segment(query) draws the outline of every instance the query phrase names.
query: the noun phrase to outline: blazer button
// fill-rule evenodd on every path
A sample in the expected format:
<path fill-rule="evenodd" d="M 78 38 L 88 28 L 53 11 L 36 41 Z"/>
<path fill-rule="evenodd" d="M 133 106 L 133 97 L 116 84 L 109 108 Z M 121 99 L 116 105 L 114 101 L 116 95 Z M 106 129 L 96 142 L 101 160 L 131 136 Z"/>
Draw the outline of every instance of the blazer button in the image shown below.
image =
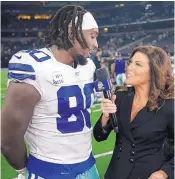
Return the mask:
<path fill-rule="evenodd" d="M 119 151 L 122 152 L 122 148 L 120 146 Z"/>
<path fill-rule="evenodd" d="M 121 144 L 124 142 L 121 140 L 118 142 Z"/>
<path fill-rule="evenodd" d="M 135 144 L 133 142 L 132 147 L 133 148 L 135 148 Z"/>
<path fill-rule="evenodd" d="M 117 157 L 118 161 L 120 158 L 120 156 L 118 154 Z"/>
<path fill-rule="evenodd" d="M 131 158 L 129 159 L 130 163 L 133 163 L 135 161 L 133 160 L 135 159 Z"/>
<path fill-rule="evenodd" d="M 132 150 L 130 154 L 132 155 L 130 156 L 132 156 L 136 155 L 135 154 L 134 150 L 133 152 Z"/>

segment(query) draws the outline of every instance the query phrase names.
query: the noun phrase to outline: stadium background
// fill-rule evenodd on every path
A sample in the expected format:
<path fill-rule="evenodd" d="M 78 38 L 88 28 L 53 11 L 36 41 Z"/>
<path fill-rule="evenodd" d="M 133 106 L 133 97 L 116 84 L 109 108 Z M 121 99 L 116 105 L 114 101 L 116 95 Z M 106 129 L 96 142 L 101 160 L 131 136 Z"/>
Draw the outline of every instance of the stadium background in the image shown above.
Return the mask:
<path fill-rule="evenodd" d="M 134 1 L 136 2 L 129 1 L 75 1 L 38 1 L 32 2 L 24 1 L 18 2 L 8 1 L 6 2 L 1 2 L 1 106 L 2 104 L 6 93 L 7 71 L 8 62 L 13 54 L 21 50 L 31 49 L 43 47 L 44 45 L 42 38 L 47 34 L 50 20 L 55 12 L 62 6 L 70 4 L 78 4 L 83 6 L 93 14 L 99 26 L 100 32 L 98 39 L 99 47 L 102 48 L 102 57 L 104 64 L 110 73 L 110 65 L 114 61 L 116 52 L 121 54 L 123 59 L 127 60 L 133 48 L 139 45 L 147 44 L 147 45 L 151 44 L 164 48 L 171 57 L 172 65 L 174 69 L 174 2 L 166 1 Z M 108 140 L 104 142 L 98 143 L 93 139 L 93 152 L 96 157 L 98 170 L 102 179 L 106 170 L 108 164 L 111 157 L 112 150 L 115 142 L 115 134 L 112 132 Z M 1 179 L 11 179 L 17 175 L 15 171 L 8 165 L 5 159 L 1 155 Z M 100 114 L 99 99 L 97 99 L 97 103 L 92 108 L 91 120 L 93 125 L 94 125 Z"/>

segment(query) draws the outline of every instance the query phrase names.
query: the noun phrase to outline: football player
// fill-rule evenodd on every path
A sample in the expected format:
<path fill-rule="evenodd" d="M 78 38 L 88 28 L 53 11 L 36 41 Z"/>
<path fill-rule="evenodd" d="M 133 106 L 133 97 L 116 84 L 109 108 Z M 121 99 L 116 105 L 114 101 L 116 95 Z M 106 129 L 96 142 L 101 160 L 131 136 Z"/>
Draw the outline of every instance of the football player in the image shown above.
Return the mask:
<path fill-rule="evenodd" d="M 90 120 L 90 108 L 94 100 L 94 95 L 93 78 L 95 67 L 92 61 L 88 58 L 91 51 L 97 48 L 98 26 L 92 14 L 80 6 L 69 5 L 71 6 L 65 6 L 58 11 L 53 18 L 50 24 L 50 30 L 46 40 L 47 47 L 30 51 L 28 50 L 23 50 L 13 55 L 8 66 L 8 91 L 2 109 L 2 141 L 1 150 L 6 159 L 13 168 L 19 173 L 19 178 L 21 178 L 34 179 L 100 179 L 95 164 L 95 160 L 92 154 L 91 133 L 92 128 Z M 24 140 L 24 134 L 29 148 L 29 155 L 27 158 L 27 152 Z"/>

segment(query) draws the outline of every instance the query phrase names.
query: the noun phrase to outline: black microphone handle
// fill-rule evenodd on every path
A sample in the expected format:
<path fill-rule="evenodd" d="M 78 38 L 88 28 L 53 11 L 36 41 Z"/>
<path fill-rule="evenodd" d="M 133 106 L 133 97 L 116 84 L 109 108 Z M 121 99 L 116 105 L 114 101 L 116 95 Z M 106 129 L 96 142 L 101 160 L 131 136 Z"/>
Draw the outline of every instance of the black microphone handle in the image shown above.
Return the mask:
<path fill-rule="evenodd" d="M 115 113 L 111 113 L 110 115 L 112 126 L 114 130 L 116 133 L 119 132 L 118 125 L 118 120 Z M 106 91 L 103 91 L 104 97 L 104 98 L 112 100 L 110 99 L 112 99 L 112 95 L 110 90 Z"/>
<path fill-rule="evenodd" d="M 110 90 L 106 90 L 108 91 L 103 91 L 104 97 L 104 98 L 112 100 L 110 99 L 112 99 L 112 95 Z"/>

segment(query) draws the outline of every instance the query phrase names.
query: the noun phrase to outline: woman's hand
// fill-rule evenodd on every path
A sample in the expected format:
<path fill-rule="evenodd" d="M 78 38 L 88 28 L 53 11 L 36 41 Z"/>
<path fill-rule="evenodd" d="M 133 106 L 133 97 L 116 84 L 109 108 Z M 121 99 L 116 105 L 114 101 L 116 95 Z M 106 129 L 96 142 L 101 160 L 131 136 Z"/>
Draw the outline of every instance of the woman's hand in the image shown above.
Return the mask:
<path fill-rule="evenodd" d="M 116 98 L 116 95 L 113 95 L 112 98 L 112 100 L 107 99 L 103 98 L 101 104 L 101 109 L 103 113 L 102 120 L 101 119 L 102 126 L 105 126 L 108 122 L 109 118 L 109 114 L 111 113 L 115 113 L 117 110 L 117 108 L 114 102 L 115 102 Z"/>
<path fill-rule="evenodd" d="M 162 170 L 158 170 L 160 171 L 157 171 L 151 174 L 151 176 L 147 179 L 167 179 L 168 177 L 168 175 Z"/>

